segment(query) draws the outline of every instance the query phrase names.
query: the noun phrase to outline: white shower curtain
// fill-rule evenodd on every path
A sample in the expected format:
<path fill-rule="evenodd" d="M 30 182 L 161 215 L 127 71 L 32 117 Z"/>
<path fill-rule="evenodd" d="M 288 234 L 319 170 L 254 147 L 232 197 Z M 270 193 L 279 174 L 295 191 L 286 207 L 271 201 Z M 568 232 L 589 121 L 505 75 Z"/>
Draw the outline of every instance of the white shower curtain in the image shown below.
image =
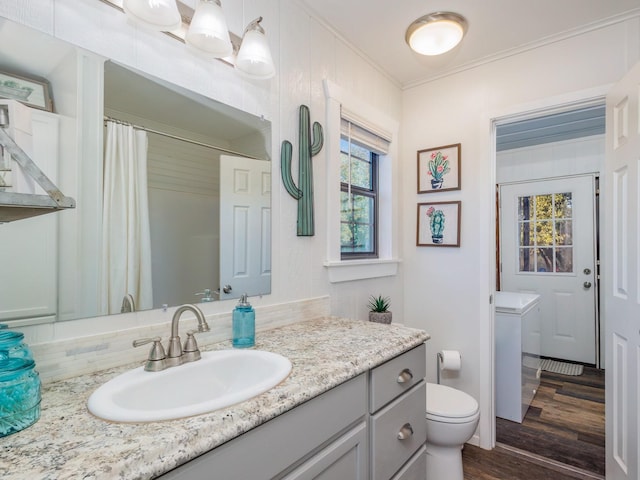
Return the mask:
<path fill-rule="evenodd" d="M 104 178 L 103 187 L 103 215 L 101 295 L 101 304 L 100 309 L 103 314 L 120 313 L 123 297 L 128 294 L 132 295 L 135 302 L 136 310 L 148 309 L 153 307 L 152 288 L 150 235 L 147 184 L 147 136 L 145 131 L 137 129 L 108 120 L 105 144 Z"/>

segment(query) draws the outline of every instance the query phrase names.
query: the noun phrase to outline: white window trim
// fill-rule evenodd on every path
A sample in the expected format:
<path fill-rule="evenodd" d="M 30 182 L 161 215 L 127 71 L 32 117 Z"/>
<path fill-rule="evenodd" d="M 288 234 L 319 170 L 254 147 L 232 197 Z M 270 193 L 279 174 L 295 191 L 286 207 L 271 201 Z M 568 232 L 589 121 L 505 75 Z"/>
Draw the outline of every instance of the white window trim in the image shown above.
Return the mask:
<path fill-rule="evenodd" d="M 398 139 L 399 123 L 395 120 L 352 95 L 331 81 L 324 78 L 323 82 L 326 100 L 326 114 L 325 147 L 328 151 L 327 180 L 327 250 L 324 265 L 328 270 L 330 283 L 332 283 L 396 275 L 400 261 L 398 254 L 399 239 L 398 158 Z M 391 137 L 388 154 L 379 157 L 378 194 L 379 203 L 378 210 L 378 259 L 341 260 L 340 248 L 340 135 L 341 107 L 357 114 L 390 133 Z"/>

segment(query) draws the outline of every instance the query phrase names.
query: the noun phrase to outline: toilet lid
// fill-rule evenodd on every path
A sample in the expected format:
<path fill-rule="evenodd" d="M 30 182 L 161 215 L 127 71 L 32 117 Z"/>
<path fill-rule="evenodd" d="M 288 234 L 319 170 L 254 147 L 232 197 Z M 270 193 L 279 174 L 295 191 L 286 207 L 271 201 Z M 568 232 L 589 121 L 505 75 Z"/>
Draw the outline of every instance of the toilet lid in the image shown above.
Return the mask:
<path fill-rule="evenodd" d="M 443 417 L 443 419 L 460 419 L 474 416 L 478 411 L 478 403 L 474 398 L 462 391 L 449 387 L 443 385 L 428 383 L 426 390 L 426 409 L 427 417 Z"/>

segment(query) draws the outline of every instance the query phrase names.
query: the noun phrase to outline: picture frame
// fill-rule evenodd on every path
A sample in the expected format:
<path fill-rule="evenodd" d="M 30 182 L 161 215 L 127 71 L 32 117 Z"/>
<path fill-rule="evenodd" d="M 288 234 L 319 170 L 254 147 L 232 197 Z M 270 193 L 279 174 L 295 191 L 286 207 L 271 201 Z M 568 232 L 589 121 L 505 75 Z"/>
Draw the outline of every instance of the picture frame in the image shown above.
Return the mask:
<path fill-rule="evenodd" d="M 417 189 L 419 194 L 424 193 L 433 193 L 445 191 L 461 190 L 461 143 L 456 144 L 446 145 L 434 148 L 425 149 L 417 151 Z"/>
<path fill-rule="evenodd" d="M 49 92 L 49 83 L 46 81 L 23 77 L 8 72 L 0 71 L 0 98 L 11 99 L 19 101 L 28 106 L 51 112 L 54 110 Z"/>
<path fill-rule="evenodd" d="M 422 246 L 445 247 L 460 247 L 461 207 L 461 201 L 451 201 L 447 202 L 429 202 L 417 204 L 417 229 L 416 246 Z"/>

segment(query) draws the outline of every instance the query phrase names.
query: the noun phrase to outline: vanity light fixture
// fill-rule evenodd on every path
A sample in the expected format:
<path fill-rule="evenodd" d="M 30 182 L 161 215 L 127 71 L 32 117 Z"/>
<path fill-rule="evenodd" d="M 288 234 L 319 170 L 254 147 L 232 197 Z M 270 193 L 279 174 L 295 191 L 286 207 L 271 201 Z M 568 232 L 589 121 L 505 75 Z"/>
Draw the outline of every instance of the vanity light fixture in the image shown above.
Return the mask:
<path fill-rule="evenodd" d="M 244 32 L 242 42 L 235 61 L 235 68 L 241 73 L 249 77 L 259 79 L 267 79 L 272 78 L 275 74 L 275 68 L 264 30 L 260 24 L 263 18 L 259 17 L 248 25 Z"/>
<path fill-rule="evenodd" d="M 161 31 L 168 31 L 177 30 L 182 25 L 182 19 L 175 0 L 124 0 L 122 6 L 129 19 L 150 29 Z"/>
<path fill-rule="evenodd" d="M 231 55 L 233 51 L 233 46 L 231 42 L 226 20 L 221 5 L 220 0 L 200 0 L 196 8 L 185 38 L 186 43 L 213 58 L 222 58 Z"/>
<path fill-rule="evenodd" d="M 407 29 L 405 39 L 408 45 L 417 53 L 422 55 L 433 56 L 445 53 L 456 47 L 460 42 L 466 33 L 468 25 L 466 19 L 457 13 L 449 12 L 435 12 L 419 18 L 412 23 Z"/>
<path fill-rule="evenodd" d="M 275 74 L 275 68 L 264 29 L 260 24 L 262 17 L 255 19 L 246 27 L 242 39 L 228 30 L 220 0 L 198 0 L 195 10 L 183 1 L 173 0 L 99 0 L 104 3 L 125 12 L 132 21 L 153 29 L 165 32 L 170 36 L 187 44 L 195 50 L 210 58 L 215 58 L 234 66 L 238 72 L 249 78 L 258 79 L 271 79 Z"/>

